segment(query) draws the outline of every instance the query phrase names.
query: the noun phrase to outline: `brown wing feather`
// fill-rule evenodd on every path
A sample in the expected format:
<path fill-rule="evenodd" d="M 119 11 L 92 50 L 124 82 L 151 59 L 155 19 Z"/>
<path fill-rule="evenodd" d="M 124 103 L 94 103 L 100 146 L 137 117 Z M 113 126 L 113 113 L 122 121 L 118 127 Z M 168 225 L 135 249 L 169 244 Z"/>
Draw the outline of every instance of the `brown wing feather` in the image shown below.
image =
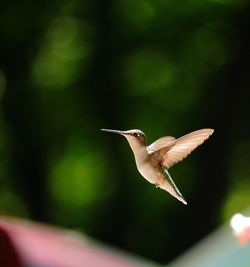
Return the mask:
<path fill-rule="evenodd" d="M 175 144 L 176 140 L 174 137 L 170 136 L 166 136 L 161 138 L 160 138 L 153 143 L 147 147 L 149 154 L 154 153 L 154 152 L 167 147 L 173 146 Z"/>
<path fill-rule="evenodd" d="M 161 149 L 156 151 L 155 153 L 158 157 L 162 158 L 161 163 L 161 164 L 164 168 L 168 169 L 176 163 L 182 160 L 196 148 L 200 145 L 212 134 L 214 130 L 212 129 L 202 129 L 190 133 L 186 135 L 175 140 L 175 144 L 173 146 L 164 148 Z"/>

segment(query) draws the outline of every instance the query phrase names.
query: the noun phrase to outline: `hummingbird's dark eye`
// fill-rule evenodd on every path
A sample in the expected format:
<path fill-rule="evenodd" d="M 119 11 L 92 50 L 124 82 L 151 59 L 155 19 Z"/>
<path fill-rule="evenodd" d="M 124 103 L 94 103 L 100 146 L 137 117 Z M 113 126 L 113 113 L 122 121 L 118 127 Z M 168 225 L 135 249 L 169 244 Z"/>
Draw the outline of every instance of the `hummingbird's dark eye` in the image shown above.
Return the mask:
<path fill-rule="evenodd" d="M 140 135 L 137 133 L 133 133 L 134 138 L 135 137 L 138 137 Z"/>

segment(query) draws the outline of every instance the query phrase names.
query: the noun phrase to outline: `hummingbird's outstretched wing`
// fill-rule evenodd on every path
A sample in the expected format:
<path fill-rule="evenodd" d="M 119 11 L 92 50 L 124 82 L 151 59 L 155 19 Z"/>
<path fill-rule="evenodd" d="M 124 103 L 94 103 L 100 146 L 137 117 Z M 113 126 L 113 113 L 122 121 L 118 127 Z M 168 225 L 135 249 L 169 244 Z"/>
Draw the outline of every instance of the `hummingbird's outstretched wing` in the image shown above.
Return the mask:
<path fill-rule="evenodd" d="M 148 149 L 149 154 L 152 154 L 152 157 L 157 157 L 161 164 L 164 168 L 168 169 L 176 163 L 182 160 L 188 155 L 196 148 L 204 142 L 214 131 L 213 129 L 202 129 L 190 133 L 177 139 L 172 139 L 172 143 L 170 142 L 170 138 L 168 137 L 169 142 L 164 143 L 162 137 L 149 146 Z"/>

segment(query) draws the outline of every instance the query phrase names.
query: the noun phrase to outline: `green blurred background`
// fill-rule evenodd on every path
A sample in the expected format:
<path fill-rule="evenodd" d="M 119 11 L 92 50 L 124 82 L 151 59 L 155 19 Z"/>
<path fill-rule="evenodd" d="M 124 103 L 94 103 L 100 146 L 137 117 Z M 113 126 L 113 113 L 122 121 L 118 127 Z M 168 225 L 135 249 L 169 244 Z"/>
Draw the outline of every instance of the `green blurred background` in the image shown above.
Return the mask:
<path fill-rule="evenodd" d="M 186 0 L 182 1 L 170 0 L 76 0 L 66 1 L 46 0 L 42 2 L 28 1 L 1 2 L 0 13 L 0 95 L 1 99 L 0 132 L 0 213 L 24 217 L 82 231 L 100 240 L 158 262 L 166 263 L 176 257 L 233 215 L 250 204 L 250 177 L 249 155 L 250 145 L 249 106 L 250 94 L 249 87 L 250 61 L 249 36 L 250 20 L 250 3 L 245 0 L 206 0 L 202 1 Z M 187 207 L 162 190 L 157 189 L 142 178 L 136 169 L 132 153 L 124 138 L 100 132 L 99 128 L 124 129 L 138 128 L 145 132 L 149 143 L 164 135 L 181 136 L 191 131 L 206 127 L 215 128 L 215 133 L 207 142 L 184 161 L 173 167 L 170 172 L 187 201 Z"/>

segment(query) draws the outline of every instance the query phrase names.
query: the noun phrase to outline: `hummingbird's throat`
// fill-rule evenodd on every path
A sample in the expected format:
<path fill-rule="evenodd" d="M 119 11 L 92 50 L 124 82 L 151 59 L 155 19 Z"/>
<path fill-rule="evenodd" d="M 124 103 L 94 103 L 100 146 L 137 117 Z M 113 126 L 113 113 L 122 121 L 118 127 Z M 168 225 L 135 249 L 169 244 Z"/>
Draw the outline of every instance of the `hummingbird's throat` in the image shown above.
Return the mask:
<path fill-rule="evenodd" d="M 144 161 L 145 161 L 145 159 L 148 155 L 146 148 L 146 146 L 142 144 L 142 143 L 138 138 L 134 138 L 134 137 L 128 135 L 124 135 L 126 138 L 133 152 L 137 165 Z"/>

